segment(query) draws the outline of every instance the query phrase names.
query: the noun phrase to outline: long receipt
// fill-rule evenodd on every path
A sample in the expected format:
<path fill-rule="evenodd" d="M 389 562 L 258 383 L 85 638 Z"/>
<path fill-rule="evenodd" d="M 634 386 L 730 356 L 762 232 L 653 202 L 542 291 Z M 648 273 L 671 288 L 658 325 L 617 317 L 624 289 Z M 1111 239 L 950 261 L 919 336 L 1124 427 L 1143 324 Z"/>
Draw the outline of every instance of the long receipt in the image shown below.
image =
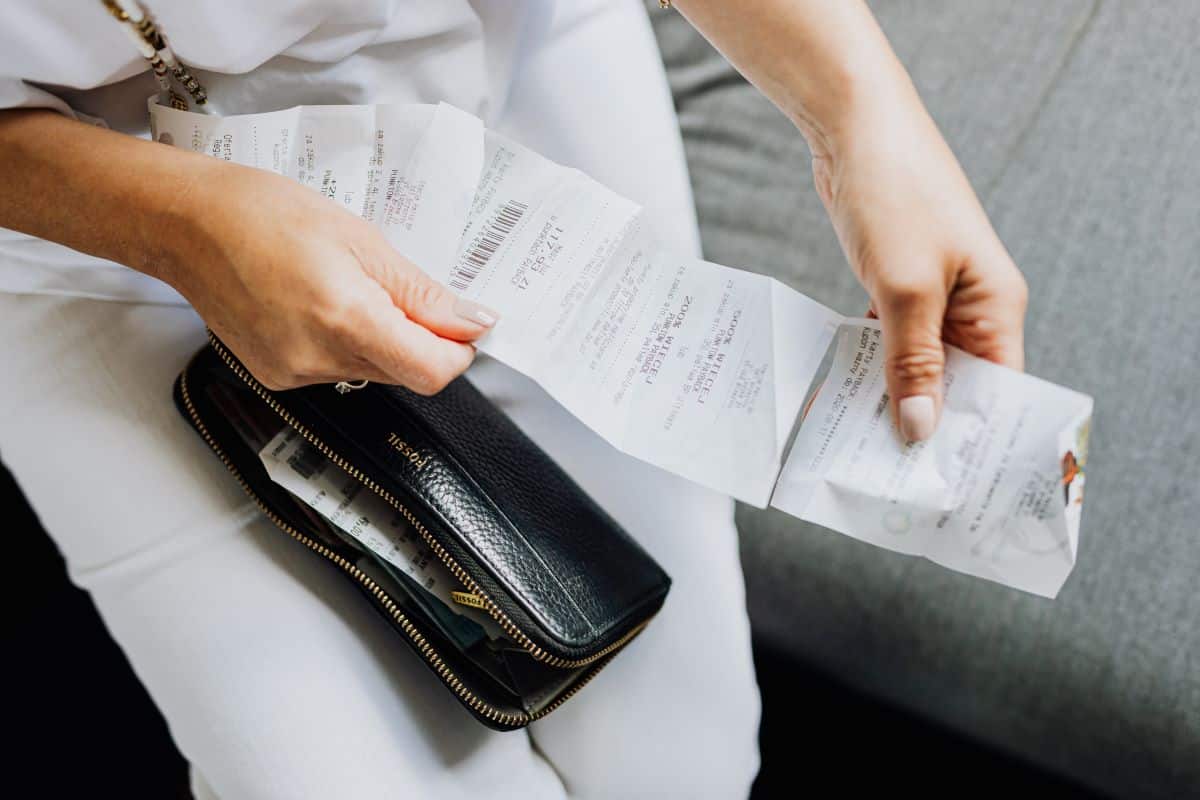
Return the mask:
<path fill-rule="evenodd" d="M 887 407 L 880 331 L 875 321 L 847 318 L 772 279 L 675 253 L 659 245 L 642 208 L 575 170 L 557 164 L 484 127 L 478 119 L 448 105 L 301 107 L 263 114 L 222 117 L 194 114 L 151 104 L 152 130 L 159 140 L 292 177 L 379 226 L 395 248 L 453 290 L 499 311 L 501 320 L 478 347 L 538 382 L 553 397 L 615 447 L 636 457 L 757 506 L 768 506 L 888 549 L 928 558 L 950 568 L 1048 597 L 1056 596 L 1076 561 L 1092 399 L 1086 395 L 986 362 L 948 346 L 943 417 L 934 438 L 917 445 L 902 442 Z"/>

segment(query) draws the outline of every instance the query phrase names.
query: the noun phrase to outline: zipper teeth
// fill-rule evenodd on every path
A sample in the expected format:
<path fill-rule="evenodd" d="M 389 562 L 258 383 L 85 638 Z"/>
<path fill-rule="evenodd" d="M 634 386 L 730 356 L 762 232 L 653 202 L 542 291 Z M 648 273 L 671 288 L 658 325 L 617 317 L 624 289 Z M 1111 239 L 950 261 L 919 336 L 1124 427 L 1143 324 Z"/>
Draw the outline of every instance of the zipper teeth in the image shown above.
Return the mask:
<path fill-rule="evenodd" d="M 536 660 L 558 668 L 575 668 L 587 666 L 623 646 L 639 632 L 642 626 L 636 626 L 611 644 L 590 656 L 580 659 L 566 659 L 547 652 L 522 631 L 411 512 L 388 491 L 336 453 L 286 410 L 232 355 L 210 330 L 208 334 L 210 344 L 227 366 L 291 427 L 339 467 L 380 496 L 399 512 L 418 530 L 425 542 L 457 579 L 473 593 L 483 600 L 486 610 L 509 636 Z"/>
<path fill-rule="evenodd" d="M 542 714 L 514 713 L 501 710 L 481 699 L 468 688 L 444 661 L 433 646 L 387 593 L 369 576 L 348 560 L 321 543 L 302 533 L 278 516 L 261 500 L 210 433 L 197 412 L 189 394 L 186 371 L 180 381 L 181 394 L 189 415 L 203 438 L 259 508 L 277 527 L 319 555 L 335 564 L 368 589 L 417 647 L 419 652 L 431 665 L 441 680 L 473 709 L 490 719 L 502 724 L 518 726 L 526 724 Z M 580 684 L 591 680 L 590 674 Z M 561 705 L 558 699 L 553 705 Z"/>

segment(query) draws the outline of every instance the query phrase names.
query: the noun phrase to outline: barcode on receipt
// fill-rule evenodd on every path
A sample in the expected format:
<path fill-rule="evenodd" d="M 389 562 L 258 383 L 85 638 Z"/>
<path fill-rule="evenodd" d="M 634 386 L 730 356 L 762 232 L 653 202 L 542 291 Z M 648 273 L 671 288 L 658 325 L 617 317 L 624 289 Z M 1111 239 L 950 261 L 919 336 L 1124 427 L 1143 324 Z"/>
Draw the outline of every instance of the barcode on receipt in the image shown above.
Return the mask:
<path fill-rule="evenodd" d="M 305 443 L 287 459 L 288 465 L 299 475 L 306 480 L 311 479 L 314 474 L 322 474 L 328 462 L 322 452 L 312 445 Z"/>
<path fill-rule="evenodd" d="M 503 243 L 505 239 L 515 228 L 528 208 L 527 204 L 517 201 L 507 201 L 488 222 L 475 240 L 456 269 L 449 283 L 454 290 L 461 292 L 465 291 L 471 283 L 484 269 Z"/>

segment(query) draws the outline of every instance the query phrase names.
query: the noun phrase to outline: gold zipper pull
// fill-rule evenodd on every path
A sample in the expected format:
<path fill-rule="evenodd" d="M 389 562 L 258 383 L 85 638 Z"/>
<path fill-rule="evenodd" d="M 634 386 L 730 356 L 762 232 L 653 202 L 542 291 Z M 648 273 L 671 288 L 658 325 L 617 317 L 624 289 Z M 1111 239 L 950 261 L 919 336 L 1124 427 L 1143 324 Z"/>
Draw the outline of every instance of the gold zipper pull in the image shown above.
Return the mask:
<path fill-rule="evenodd" d="M 483 598 L 478 595 L 466 592 L 458 591 L 451 591 L 451 597 L 456 603 L 475 608 L 486 609 L 486 604 Z"/>

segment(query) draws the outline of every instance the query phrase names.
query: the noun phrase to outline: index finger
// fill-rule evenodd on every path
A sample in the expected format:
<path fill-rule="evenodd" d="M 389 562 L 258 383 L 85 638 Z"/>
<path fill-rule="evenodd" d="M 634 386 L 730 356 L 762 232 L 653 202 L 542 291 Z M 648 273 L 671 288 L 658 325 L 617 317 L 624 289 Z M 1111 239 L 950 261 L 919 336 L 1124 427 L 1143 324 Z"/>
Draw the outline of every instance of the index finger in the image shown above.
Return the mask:
<path fill-rule="evenodd" d="M 467 369 L 474 358 L 475 350 L 470 344 L 443 338 L 409 318 L 392 304 L 385 294 L 368 302 L 353 338 L 356 352 L 396 383 L 424 395 L 434 395 Z"/>

